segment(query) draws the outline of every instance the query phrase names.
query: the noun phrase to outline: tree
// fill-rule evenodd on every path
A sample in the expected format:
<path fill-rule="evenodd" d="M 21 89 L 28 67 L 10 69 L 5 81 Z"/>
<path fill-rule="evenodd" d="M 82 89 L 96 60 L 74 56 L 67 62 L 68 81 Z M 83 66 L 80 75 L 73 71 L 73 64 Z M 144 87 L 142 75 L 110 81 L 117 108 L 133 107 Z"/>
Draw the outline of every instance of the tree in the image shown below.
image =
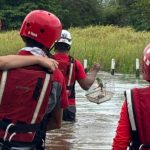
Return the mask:
<path fill-rule="evenodd" d="M 131 25 L 137 30 L 145 30 L 150 31 L 150 8 L 149 10 L 150 6 L 150 1 L 148 0 L 136 0 L 134 4 L 133 4 L 131 8 L 132 8 L 131 17 Z"/>
<path fill-rule="evenodd" d="M 8 29 L 16 29 L 20 28 L 20 26 L 23 20 L 27 13 L 28 13 L 33 10 L 38 9 L 42 9 L 50 11 L 56 14 L 57 14 L 59 8 L 60 8 L 59 4 L 59 0 L 31 0 L 33 1 L 27 0 L 1 0 L 0 3 L 0 10 L 1 8 L 0 15 L 0 19 L 2 19 L 4 25 L 4 29 L 10 30 Z"/>
<path fill-rule="evenodd" d="M 101 6 L 97 0 L 77 0 L 79 1 L 71 0 L 62 0 L 62 8 L 64 12 L 63 13 L 62 18 L 62 22 L 63 22 L 65 27 L 67 28 L 71 26 L 75 27 L 76 26 L 86 26 L 92 24 L 100 24 L 101 22 Z"/>

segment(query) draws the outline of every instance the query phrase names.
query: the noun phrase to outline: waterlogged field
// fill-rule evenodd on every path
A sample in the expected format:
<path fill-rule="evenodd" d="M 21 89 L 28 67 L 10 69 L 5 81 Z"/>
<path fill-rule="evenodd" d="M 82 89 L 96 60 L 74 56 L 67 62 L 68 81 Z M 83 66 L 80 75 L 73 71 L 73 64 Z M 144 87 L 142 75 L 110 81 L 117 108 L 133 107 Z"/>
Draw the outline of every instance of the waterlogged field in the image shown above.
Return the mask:
<path fill-rule="evenodd" d="M 83 58 L 88 60 L 88 67 L 89 67 L 95 62 L 97 62 L 101 64 L 101 69 L 105 71 L 110 71 L 111 59 L 114 58 L 116 62 L 116 72 L 127 73 L 133 73 L 135 70 L 135 59 L 138 58 L 140 59 L 144 48 L 150 41 L 150 33 L 146 32 L 136 32 L 131 28 L 130 27 L 126 28 L 121 28 L 113 26 L 89 26 L 91 27 L 81 28 L 70 28 L 69 31 L 71 32 L 73 41 L 72 45 L 72 49 L 69 53 L 83 62 Z M 0 55 L 13 54 L 15 54 L 18 50 L 24 46 L 24 44 L 21 39 L 18 31 L 11 31 L 7 32 L 0 32 Z"/>

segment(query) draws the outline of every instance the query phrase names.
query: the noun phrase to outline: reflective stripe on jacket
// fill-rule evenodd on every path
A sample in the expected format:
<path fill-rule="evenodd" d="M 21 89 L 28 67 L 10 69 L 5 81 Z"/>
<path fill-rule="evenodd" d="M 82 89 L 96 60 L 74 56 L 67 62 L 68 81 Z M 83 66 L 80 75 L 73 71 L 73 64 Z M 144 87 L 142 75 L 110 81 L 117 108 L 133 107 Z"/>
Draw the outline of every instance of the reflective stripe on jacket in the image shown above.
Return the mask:
<path fill-rule="evenodd" d="M 76 103 L 75 102 L 75 70 L 76 72 L 75 67 L 76 69 L 75 65 L 75 61 L 73 57 L 69 56 L 67 57 L 69 57 L 69 61 L 68 62 L 64 61 L 60 61 L 56 59 L 58 58 L 54 56 L 56 55 L 52 56 L 52 57 L 59 62 L 59 65 L 58 66 L 60 71 L 61 71 L 65 78 L 66 85 L 68 97 L 69 103 L 69 105 L 73 106 L 74 104 L 74 107 Z"/>
<path fill-rule="evenodd" d="M 129 118 L 132 130 L 132 135 L 133 139 L 132 143 L 132 147 L 136 148 L 134 149 L 139 149 L 140 145 L 142 149 L 142 147 L 149 147 L 150 145 L 150 116 L 150 87 L 146 87 L 144 88 L 135 88 L 131 90 L 127 90 L 126 93 L 127 102 Z M 149 149 L 150 149 L 150 148 L 146 148 Z"/>

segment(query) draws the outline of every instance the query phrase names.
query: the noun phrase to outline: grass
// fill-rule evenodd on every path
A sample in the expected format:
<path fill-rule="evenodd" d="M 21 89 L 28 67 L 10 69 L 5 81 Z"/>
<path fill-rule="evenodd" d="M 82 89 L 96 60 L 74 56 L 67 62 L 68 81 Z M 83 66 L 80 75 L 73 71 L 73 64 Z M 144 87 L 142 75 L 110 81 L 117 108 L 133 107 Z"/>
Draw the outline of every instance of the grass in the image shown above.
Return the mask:
<path fill-rule="evenodd" d="M 19 49 L 23 47 L 24 44 L 23 43 L 20 36 L 19 37 L 19 32 L 17 31 L 10 31 L 8 32 L 0 32 L 0 55 L 15 54 L 16 54 Z"/>
<path fill-rule="evenodd" d="M 72 46 L 72 50 L 71 48 L 70 54 L 76 58 L 77 58 L 83 62 L 84 59 L 88 59 L 88 67 L 89 67 L 95 62 L 96 62 L 100 63 L 101 67 L 102 70 L 106 71 L 110 71 L 111 63 L 111 59 L 114 58 L 116 62 L 116 72 L 125 73 L 134 73 L 135 71 L 135 59 L 138 58 L 140 59 L 142 55 L 144 47 L 150 42 L 150 33 L 148 32 L 135 32 L 132 28 L 128 27 L 124 28 L 120 28 L 116 26 L 89 26 L 91 27 L 81 28 L 70 28 L 69 31 L 71 32 L 73 41 Z M 24 45 L 19 35 L 19 31 L 10 31 L 8 32 L 0 32 L 0 55 L 15 54 L 18 50 L 24 46 Z"/>
<path fill-rule="evenodd" d="M 112 58 L 114 58 L 116 62 L 116 70 L 117 72 L 126 73 L 133 73 L 135 68 L 135 59 L 138 58 L 140 59 L 143 51 L 143 49 L 150 41 L 150 33 L 146 32 L 136 32 L 131 28 L 130 27 L 124 28 L 120 28 L 113 26 L 98 26 L 92 27 L 93 26 L 86 28 L 83 29 L 79 28 L 71 28 L 70 31 L 72 34 L 73 38 L 73 42 L 71 54 L 83 61 L 84 58 L 88 59 L 89 65 L 90 67 L 93 62 L 97 62 L 101 64 L 102 70 L 109 71 L 110 71 L 111 61 Z"/>

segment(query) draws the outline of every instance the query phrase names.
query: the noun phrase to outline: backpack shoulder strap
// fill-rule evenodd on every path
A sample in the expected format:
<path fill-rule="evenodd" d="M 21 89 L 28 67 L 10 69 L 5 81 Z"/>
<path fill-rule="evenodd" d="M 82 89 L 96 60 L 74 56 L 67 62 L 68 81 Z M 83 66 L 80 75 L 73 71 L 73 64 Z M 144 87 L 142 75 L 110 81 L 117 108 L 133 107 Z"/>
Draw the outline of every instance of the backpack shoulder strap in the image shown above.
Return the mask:
<path fill-rule="evenodd" d="M 5 86 L 7 78 L 7 70 L 4 70 L 2 73 L 2 75 L 0 85 L 0 105 L 1 103 L 2 99 Z"/>
<path fill-rule="evenodd" d="M 74 66 L 74 63 L 75 61 L 73 57 L 69 55 L 70 67 L 69 72 L 69 76 L 68 80 L 67 87 L 69 87 L 71 83 L 72 76 L 74 69 L 73 70 Z"/>
<path fill-rule="evenodd" d="M 69 57 L 70 63 L 74 63 L 75 61 L 74 57 L 73 57 L 69 55 Z"/>
<path fill-rule="evenodd" d="M 40 110 L 41 106 L 43 102 L 44 98 L 48 85 L 50 81 L 50 74 L 46 73 L 46 75 L 43 86 L 41 92 L 40 97 L 39 95 L 39 99 L 35 110 L 31 123 L 31 124 L 35 123 L 36 120 Z"/>
<path fill-rule="evenodd" d="M 138 133 L 136 122 L 135 115 L 133 100 L 133 90 L 126 90 L 125 93 L 125 97 L 126 99 L 128 112 L 130 124 L 131 125 L 131 129 L 132 135 L 131 133 L 132 137 L 132 142 L 130 146 L 130 149 L 135 148 L 139 148 L 140 144 Z"/>

